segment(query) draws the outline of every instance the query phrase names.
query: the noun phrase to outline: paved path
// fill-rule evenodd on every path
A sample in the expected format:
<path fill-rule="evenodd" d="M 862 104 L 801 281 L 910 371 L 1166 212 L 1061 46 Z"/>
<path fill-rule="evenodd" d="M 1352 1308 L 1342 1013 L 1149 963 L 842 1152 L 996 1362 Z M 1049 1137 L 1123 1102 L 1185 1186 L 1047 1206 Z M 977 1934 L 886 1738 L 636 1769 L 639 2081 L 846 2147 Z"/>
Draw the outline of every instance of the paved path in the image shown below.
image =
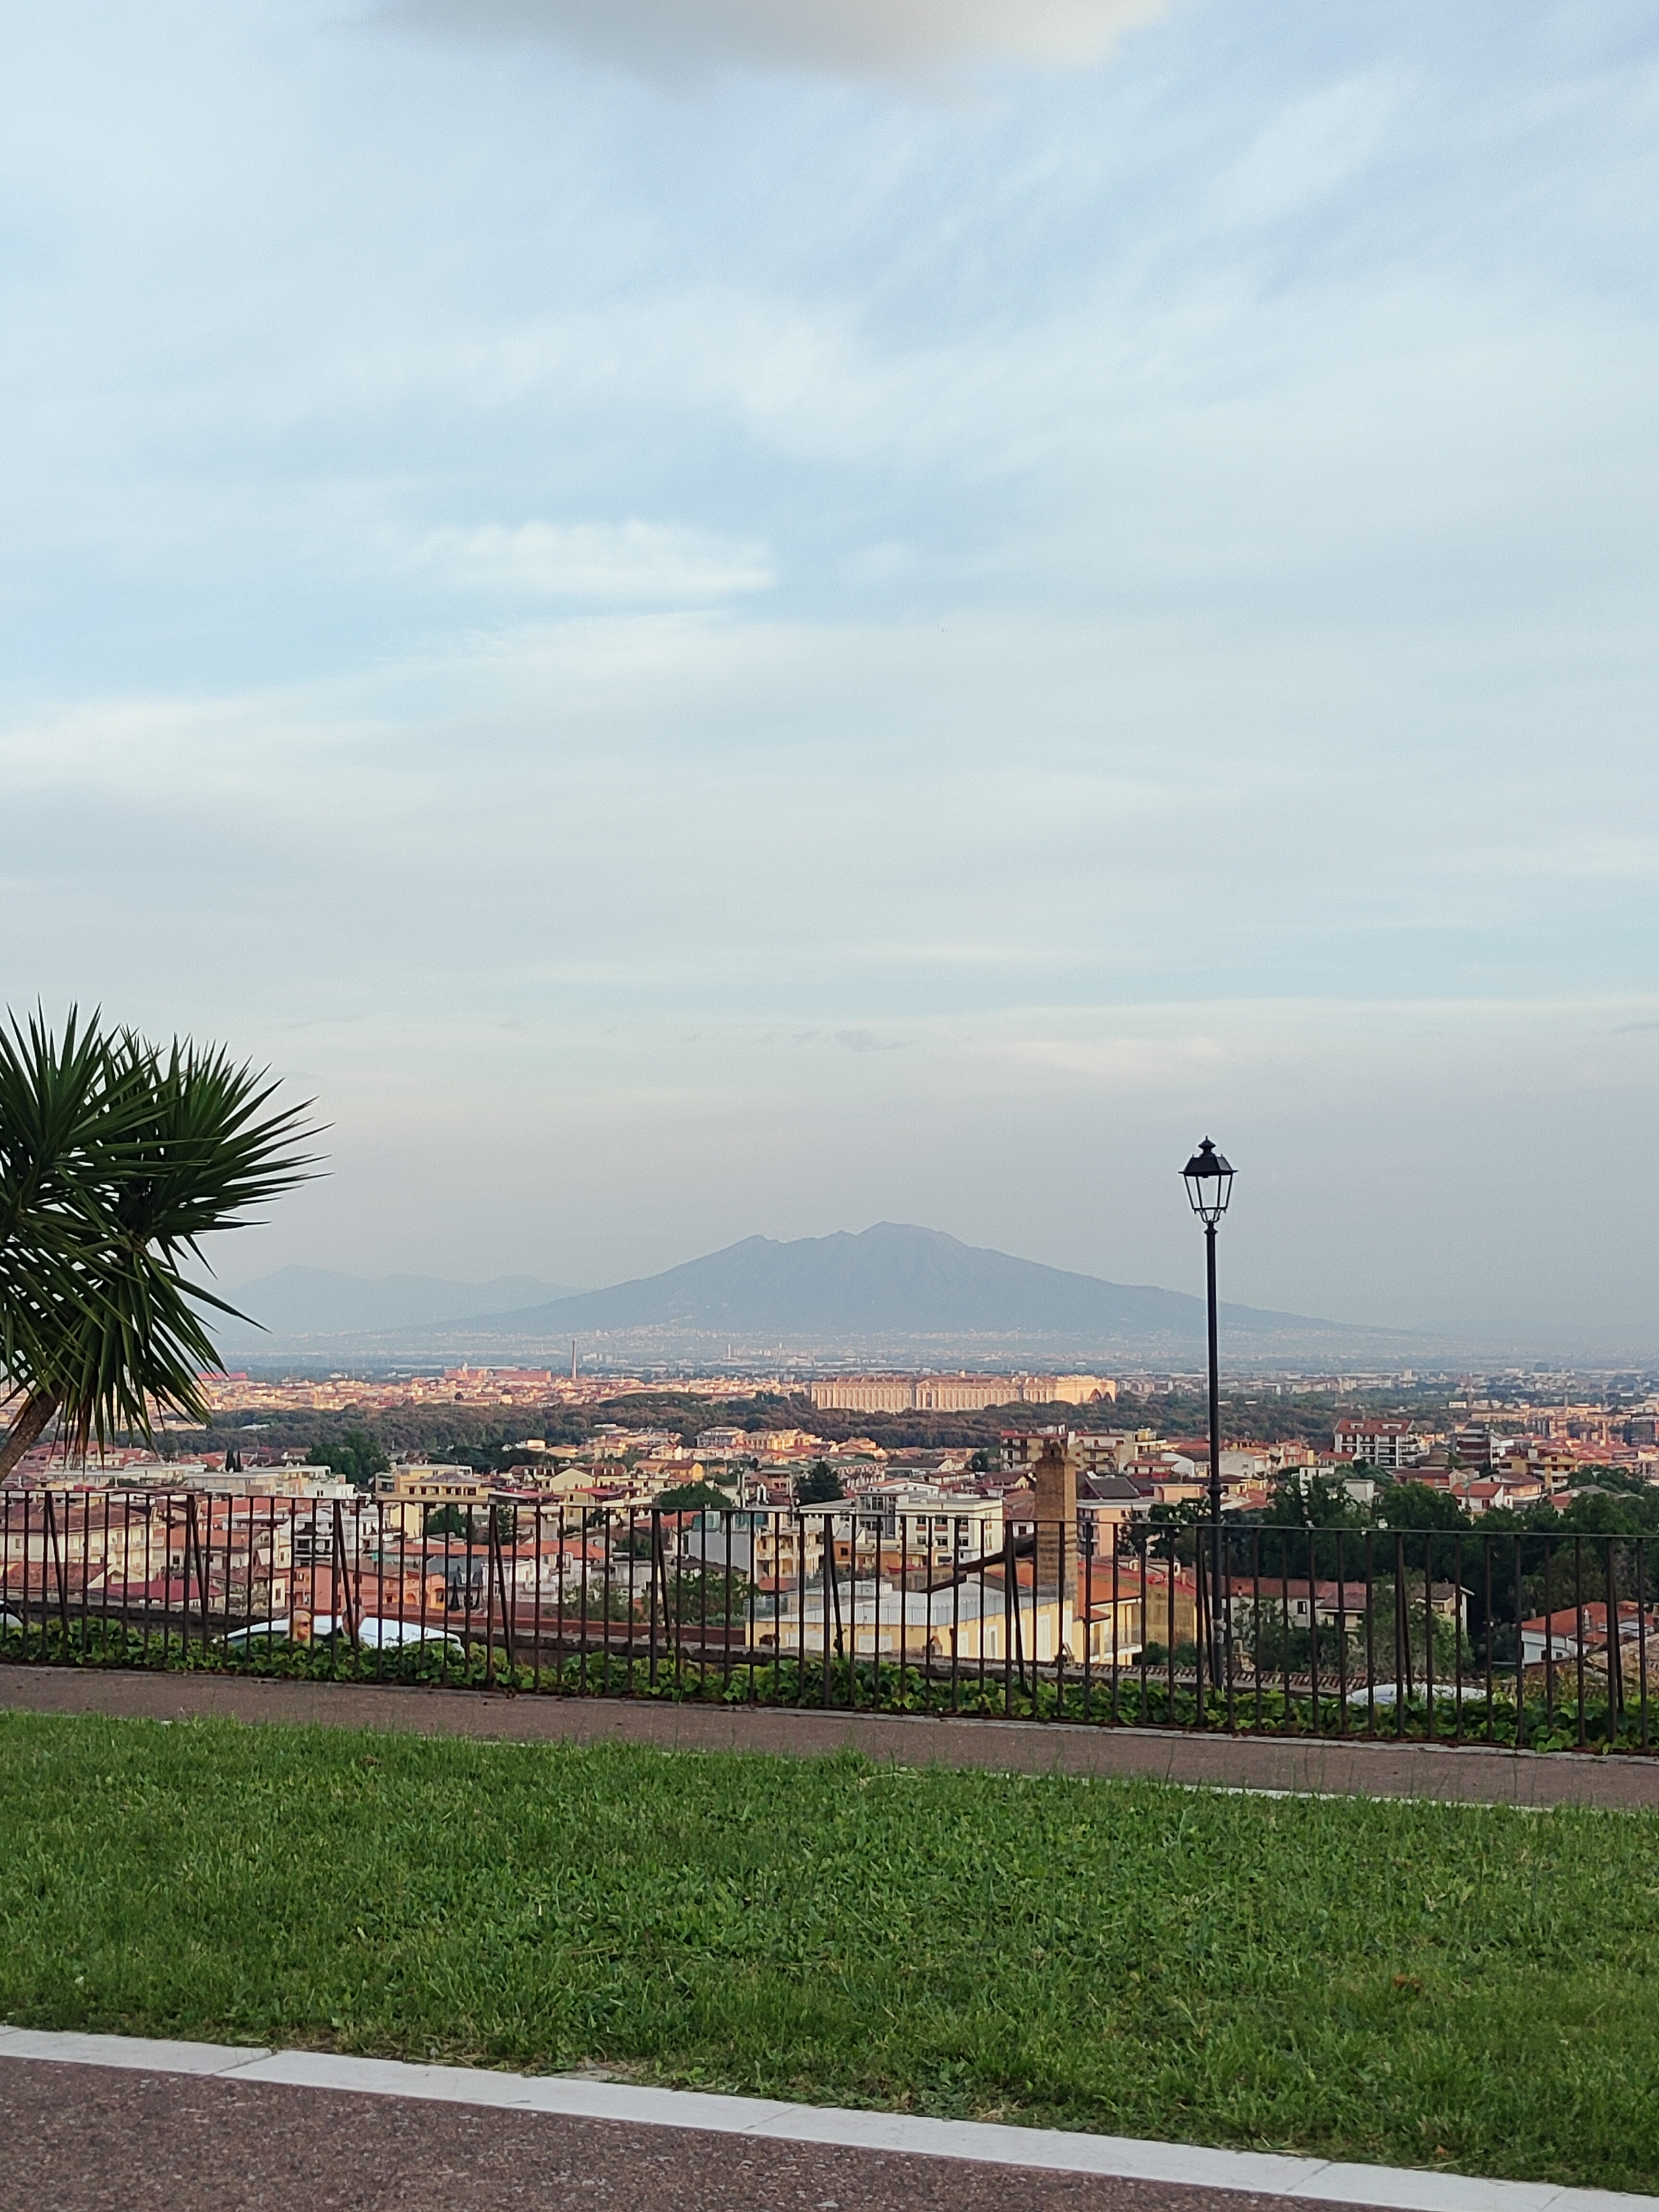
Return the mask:
<path fill-rule="evenodd" d="M 283 1681 L 224 1676 L 112 1672 L 0 1665 L 0 1708 L 176 1719 L 211 1717 L 251 1723 L 301 1723 L 521 1741 L 625 1741 L 669 1748 L 814 1755 L 854 1747 L 877 1761 L 1012 1771 L 1148 1776 L 1200 1786 L 1543 1805 L 1566 1803 L 1624 1808 L 1659 1807 L 1659 1758 L 1519 1753 L 1486 1747 L 1195 1736 L 1172 1732 L 1046 1723 L 519 1696 L 469 1691 Z"/>
<path fill-rule="evenodd" d="M 8 2154 L 0 2162 L 0 2212 L 123 2212 L 151 2204 L 174 2212 L 289 2212 L 295 2204 L 354 2212 L 498 2212 L 532 2204 L 540 2212 L 1305 2212 L 1372 2205 L 1394 2212 L 1653 2212 L 1655 2199 L 1405 2170 L 652 2089 L 574 2077 L 538 2076 L 335 2057 L 0 2028 L 0 2101 Z"/>

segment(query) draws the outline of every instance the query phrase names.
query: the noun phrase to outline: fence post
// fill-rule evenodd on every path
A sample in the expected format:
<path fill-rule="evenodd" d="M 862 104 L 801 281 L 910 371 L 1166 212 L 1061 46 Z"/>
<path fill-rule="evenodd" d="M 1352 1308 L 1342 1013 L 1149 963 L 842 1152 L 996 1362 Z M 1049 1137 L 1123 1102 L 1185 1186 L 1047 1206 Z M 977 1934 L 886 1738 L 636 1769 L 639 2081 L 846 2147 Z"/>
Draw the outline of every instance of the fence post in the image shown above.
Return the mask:
<path fill-rule="evenodd" d="M 1621 1721 L 1623 1703 L 1622 1664 L 1622 1632 L 1619 1612 L 1616 1545 L 1613 1537 L 1606 1539 L 1605 1581 L 1605 1615 L 1607 1629 L 1608 1708 L 1608 1744 L 1611 1748 Z"/>
<path fill-rule="evenodd" d="M 489 1537 L 493 1564 L 499 1589 L 501 1610 L 502 1638 L 510 1674 L 516 1668 L 514 1623 L 510 1595 L 507 1581 L 504 1552 L 500 1528 L 498 1504 L 492 1499 L 489 1508 Z"/>
<path fill-rule="evenodd" d="M 355 1654 L 360 1649 L 356 1600 L 348 1567 L 342 1506 L 339 1498 L 335 1498 L 332 1509 L 332 1539 L 335 1582 L 343 1601 L 349 1641 Z"/>
<path fill-rule="evenodd" d="M 59 1541 L 52 1492 L 48 1489 L 44 1495 L 47 1532 L 52 1549 L 63 1640 L 63 1658 L 68 1660 L 70 1638 L 67 1595 L 66 1571 Z M 45 1644 L 44 1626 L 46 1595 L 43 1559 L 43 1651 Z"/>

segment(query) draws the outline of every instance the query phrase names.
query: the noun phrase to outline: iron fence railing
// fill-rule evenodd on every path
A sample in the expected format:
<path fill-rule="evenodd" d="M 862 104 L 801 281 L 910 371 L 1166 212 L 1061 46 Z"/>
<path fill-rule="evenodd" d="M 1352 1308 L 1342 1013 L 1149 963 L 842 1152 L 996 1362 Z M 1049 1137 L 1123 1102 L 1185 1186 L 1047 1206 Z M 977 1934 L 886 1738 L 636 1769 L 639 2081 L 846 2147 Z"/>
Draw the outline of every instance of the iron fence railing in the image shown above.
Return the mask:
<path fill-rule="evenodd" d="M 536 1496 L 459 1507 L 398 1497 L 301 1499 L 200 1491 L 36 1489 L 0 1492 L 0 1660 L 19 1663 L 164 1668 L 453 1684 L 538 1692 L 1002 1716 L 1118 1724 L 1649 1751 L 1659 1661 L 1650 1537 L 1533 1531 L 1340 1529 L 1006 1522 L 944 1496 L 925 1513 L 847 1501 L 823 1507 L 674 1513 L 632 1505 L 575 1506 Z"/>

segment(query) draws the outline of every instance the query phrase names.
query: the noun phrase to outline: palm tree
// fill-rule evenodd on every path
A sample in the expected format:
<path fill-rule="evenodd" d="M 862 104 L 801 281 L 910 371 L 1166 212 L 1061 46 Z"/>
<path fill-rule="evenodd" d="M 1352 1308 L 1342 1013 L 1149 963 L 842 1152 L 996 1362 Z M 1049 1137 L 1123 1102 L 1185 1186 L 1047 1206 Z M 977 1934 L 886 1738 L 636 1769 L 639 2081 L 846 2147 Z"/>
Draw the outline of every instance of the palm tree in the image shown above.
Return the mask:
<path fill-rule="evenodd" d="M 155 1405 L 205 1419 L 198 1376 L 220 1363 L 206 1325 L 212 1311 L 240 1318 L 234 1308 L 182 1271 L 208 1232 L 240 1224 L 243 1211 L 309 1177 L 307 1107 L 275 1105 L 276 1083 L 218 1048 L 179 1041 L 161 1050 L 127 1030 L 111 1036 L 71 1010 L 59 1038 L 39 1015 L 0 1030 L 0 1404 L 23 1400 L 0 1454 L 2 1477 L 57 1417 L 64 1449 L 83 1451 L 121 1429 L 149 1436 Z"/>

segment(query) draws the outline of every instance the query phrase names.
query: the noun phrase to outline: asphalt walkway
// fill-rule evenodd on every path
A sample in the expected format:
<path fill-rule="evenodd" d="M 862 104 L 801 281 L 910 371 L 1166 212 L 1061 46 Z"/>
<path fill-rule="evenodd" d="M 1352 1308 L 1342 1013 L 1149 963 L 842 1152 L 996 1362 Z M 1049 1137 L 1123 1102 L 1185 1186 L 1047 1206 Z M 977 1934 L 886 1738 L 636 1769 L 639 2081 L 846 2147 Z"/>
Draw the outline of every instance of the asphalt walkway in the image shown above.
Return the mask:
<path fill-rule="evenodd" d="M 586 2077 L 537 2076 L 338 2057 L 0 2028 L 0 2112 L 7 2122 L 0 2212 L 122 2212 L 152 2204 L 173 2212 L 291 2212 L 295 2205 L 373 2212 L 502 2212 L 532 2205 L 541 2212 L 1285 2212 L 1372 2205 L 1390 2212 L 1654 2212 L 1656 2199 L 1449 2174 L 647 2088 Z"/>
<path fill-rule="evenodd" d="M 1484 1747 L 1238 1737 L 1066 1724 L 511 1695 L 476 1691 L 271 1680 L 246 1677 L 88 1670 L 0 1665 L 0 1708 L 177 1720 L 210 1717 L 252 1723 L 307 1724 L 516 1741 L 627 1741 L 668 1749 L 821 1755 L 854 1747 L 878 1762 L 1038 1772 L 1147 1776 L 1194 1786 L 1544 1806 L 1571 1803 L 1625 1809 L 1659 1807 L 1659 1758 L 1522 1753 Z"/>

